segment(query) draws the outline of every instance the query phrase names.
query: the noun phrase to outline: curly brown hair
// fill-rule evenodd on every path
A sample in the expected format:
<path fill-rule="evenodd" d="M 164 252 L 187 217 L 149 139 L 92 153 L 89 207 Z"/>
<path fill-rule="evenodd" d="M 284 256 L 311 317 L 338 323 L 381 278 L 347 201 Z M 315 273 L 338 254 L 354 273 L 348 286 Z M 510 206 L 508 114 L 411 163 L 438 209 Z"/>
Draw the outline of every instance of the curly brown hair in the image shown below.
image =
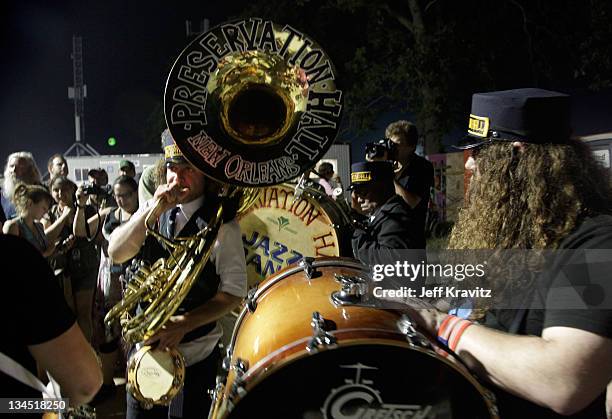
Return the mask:
<path fill-rule="evenodd" d="M 46 200 L 50 207 L 54 202 L 54 200 L 47 188 L 41 185 L 31 185 L 23 183 L 18 183 L 13 194 L 13 201 L 18 214 L 22 217 L 32 203 L 36 204 L 43 200 Z"/>
<path fill-rule="evenodd" d="M 612 193 L 608 178 L 603 169 L 593 158 L 586 144 L 573 140 L 564 145 L 524 144 L 524 150 L 520 151 L 510 143 L 494 143 L 482 148 L 477 155 L 477 172 L 473 178 L 466 198 L 467 206 L 460 213 L 449 242 L 449 249 L 534 249 L 555 248 L 574 229 L 585 215 L 610 214 L 612 210 Z"/>

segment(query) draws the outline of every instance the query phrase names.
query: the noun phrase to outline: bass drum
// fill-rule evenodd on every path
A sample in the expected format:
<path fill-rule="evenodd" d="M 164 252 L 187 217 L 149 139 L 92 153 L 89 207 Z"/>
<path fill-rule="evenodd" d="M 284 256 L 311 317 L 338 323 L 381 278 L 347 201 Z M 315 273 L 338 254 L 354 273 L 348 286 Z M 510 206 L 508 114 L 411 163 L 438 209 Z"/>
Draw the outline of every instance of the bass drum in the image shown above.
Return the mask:
<path fill-rule="evenodd" d="M 397 327 L 399 315 L 391 311 L 348 305 L 336 306 L 330 296 L 340 290 L 339 275 L 350 279 L 367 278 L 368 270 L 355 260 L 335 258 L 321 258 L 301 266 L 289 267 L 264 281 L 241 313 L 235 328 L 229 354 L 223 364 L 230 369 L 226 382 L 217 386 L 210 418 L 253 418 L 251 417 L 329 419 L 389 417 L 394 418 L 444 418 L 485 419 L 498 418 L 493 396 L 460 364 L 439 354 L 440 349 L 427 340 L 410 343 Z"/>
<path fill-rule="evenodd" d="M 284 184 L 262 189 L 258 200 L 249 211 L 240 216 L 239 221 L 245 247 L 249 288 L 259 283 L 264 279 L 286 267 L 299 261 L 304 257 L 323 257 L 348 256 L 352 255 L 350 244 L 351 225 L 347 211 L 322 191 L 314 187 L 305 187 L 300 199 L 294 200 L 294 185 Z"/>

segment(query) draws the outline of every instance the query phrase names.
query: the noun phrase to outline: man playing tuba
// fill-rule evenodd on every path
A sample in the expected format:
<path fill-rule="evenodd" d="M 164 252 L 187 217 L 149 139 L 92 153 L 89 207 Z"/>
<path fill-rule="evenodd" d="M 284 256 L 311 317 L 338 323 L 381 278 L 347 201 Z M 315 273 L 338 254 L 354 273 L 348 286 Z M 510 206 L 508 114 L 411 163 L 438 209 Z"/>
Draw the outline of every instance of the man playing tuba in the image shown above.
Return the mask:
<path fill-rule="evenodd" d="M 162 328 L 144 343 L 160 349 L 178 349 L 185 359 L 186 367 L 182 396 L 173 399 L 169 407 L 157 406 L 150 410 L 144 410 L 129 391 L 127 397 L 127 418 L 167 417 L 168 411 L 184 418 L 200 416 L 210 408 L 210 398 L 206 397 L 206 391 L 213 388 L 220 356 L 217 344 L 222 334 L 222 329 L 216 321 L 236 307 L 246 294 L 247 281 L 245 260 L 240 229 L 233 215 L 224 214 L 224 219 L 230 220 L 221 225 L 211 256 L 191 289 L 175 314 Z M 165 237 L 176 238 L 192 236 L 203 229 L 217 207 L 217 196 L 207 192 L 207 181 L 204 175 L 187 161 L 176 145 L 168 129 L 162 133 L 165 154 L 167 183 L 158 187 L 153 198 L 134 214 L 128 222 L 114 231 L 109 240 L 109 254 L 116 263 L 123 263 L 141 252 L 142 257 L 152 262 L 169 254 L 154 238 L 146 235 L 145 220 L 157 220 L 155 229 Z"/>

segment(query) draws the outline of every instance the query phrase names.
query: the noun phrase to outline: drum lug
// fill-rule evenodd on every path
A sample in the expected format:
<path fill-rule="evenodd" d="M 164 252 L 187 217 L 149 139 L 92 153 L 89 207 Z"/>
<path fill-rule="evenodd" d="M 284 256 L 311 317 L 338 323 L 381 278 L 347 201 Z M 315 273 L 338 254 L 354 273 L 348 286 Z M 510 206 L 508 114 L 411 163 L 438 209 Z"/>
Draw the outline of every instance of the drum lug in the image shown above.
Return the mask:
<path fill-rule="evenodd" d="M 251 313 L 255 312 L 256 308 L 257 308 L 257 304 L 255 296 L 256 295 L 257 287 L 252 287 L 248 292 L 246 300 L 245 299 L 247 310 Z"/>
<path fill-rule="evenodd" d="M 248 360 L 245 360 L 241 358 L 238 358 L 234 364 L 231 368 L 231 369 L 235 370 L 236 374 L 236 378 L 239 379 L 245 374 L 249 367 L 249 363 Z"/>
<path fill-rule="evenodd" d="M 243 378 L 247 371 L 249 366 L 248 361 L 241 358 L 238 358 L 234 364 L 231 369 L 235 370 L 235 377 L 234 381 L 232 385 L 231 392 L 232 396 L 243 396 L 246 392 L 244 388 L 244 380 Z"/>
<path fill-rule="evenodd" d="M 312 353 L 318 351 L 320 347 L 325 346 L 329 346 L 333 345 L 337 343 L 337 339 L 332 335 L 327 332 L 328 328 L 324 319 L 319 312 L 313 312 L 312 316 L 311 325 L 313 329 L 313 337 L 309 341 L 306 347 L 307 351 Z"/>
<path fill-rule="evenodd" d="M 224 389 L 225 381 L 226 377 L 222 376 L 217 376 L 216 379 L 216 384 L 214 389 L 209 389 L 208 388 L 207 393 L 209 396 L 213 401 L 217 399 L 222 393 Z"/>
<path fill-rule="evenodd" d="M 299 263 L 299 266 L 304 269 L 304 271 L 308 279 L 312 279 L 321 276 L 321 272 L 318 272 L 314 266 L 314 262 L 315 258 L 311 257 L 303 257 Z"/>
<path fill-rule="evenodd" d="M 232 345 L 228 346 L 226 350 L 226 354 L 222 361 L 222 369 L 227 372 L 229 372 L 231 365 L 232 351 L 233 353 Z"/>
<path fill-rule="evenodd" d="M 428 340 L 419 332 L 415 328 L 412 320 L 407 314 L 403 314 L 397 322 L 397 326 L 400 332 L 405 335 L 409 343 L 414 346 L 418 346 L 428 348 L 431 346 Z"/>
<path fill-rule="evenodd" d="M 334 274 L 336 281 L 341 283 L 342 287 L 340 291 L 332 293 L 332 300 L 336 306 L 349 305 L 354 305 L 361 302 L 362 298 L 366 293 L 366 282 L 363 278 L 355 276 L 346 276 L 348 275 Z"/>

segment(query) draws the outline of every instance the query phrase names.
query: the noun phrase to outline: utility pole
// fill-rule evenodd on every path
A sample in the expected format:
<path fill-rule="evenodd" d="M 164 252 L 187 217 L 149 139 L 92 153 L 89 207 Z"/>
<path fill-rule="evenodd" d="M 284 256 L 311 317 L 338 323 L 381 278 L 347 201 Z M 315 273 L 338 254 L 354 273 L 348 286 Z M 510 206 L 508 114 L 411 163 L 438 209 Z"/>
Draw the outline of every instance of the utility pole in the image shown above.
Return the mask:
<path fill-rule="evenodd" d="M 74 35 L 73 38 L 73 51 L 71 56 L 73 63 L 73 86 L 68 87 L 68 98 L 74 101 L 75 137 L 75 141 L 63 155 L 67 156 L 74 151 L 76 156 L 87 155 L 96 156 L 100 154 L 89 144 L 83 142 L 85 130 L 84 125 L 84 100 L 87 96 L 87 87 L 84 83 L 83 64 L 83 60 L 82 37 Z"/>

